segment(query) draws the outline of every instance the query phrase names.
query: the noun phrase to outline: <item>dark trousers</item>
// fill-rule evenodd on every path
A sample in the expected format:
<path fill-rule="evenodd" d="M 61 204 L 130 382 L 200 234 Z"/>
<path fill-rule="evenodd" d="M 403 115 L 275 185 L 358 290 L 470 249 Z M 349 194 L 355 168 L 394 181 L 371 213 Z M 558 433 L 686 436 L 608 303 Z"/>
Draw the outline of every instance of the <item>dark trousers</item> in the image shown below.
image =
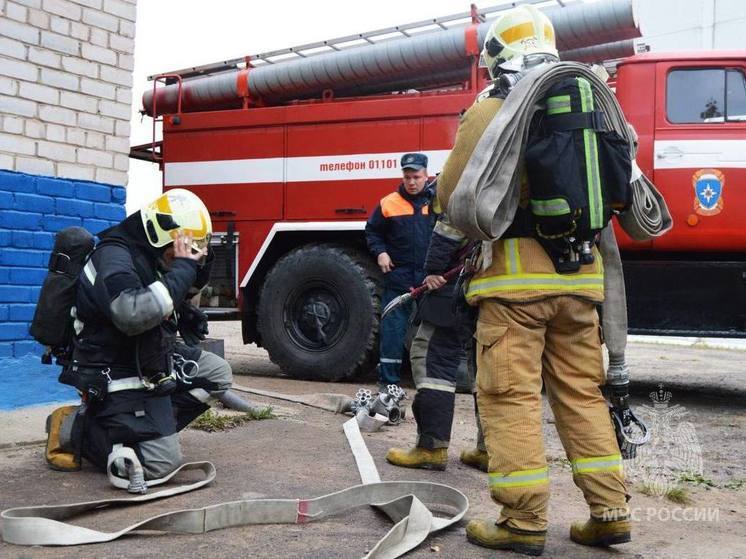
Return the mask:
<path fill-rule="evenodd" d="M 381 322 L 379 334 L 379 384 L 386 385 L 399 383 L 401 379 L 401 369 L 404 350 L 404 342 L 412 309 L 412 302 L 398 307 L 388 314 Z M 385 308 L 388 303 L 405 292 L 388 288 L 385 288 L 382 297 L 381 308 Z"/>
<path fill-rule="evenodd" d="M 449 327 L 437 326 L 423 319 L 412 343 L 410 354 L 413 376 L 417 390 L 412 407 L 418 430 L 417 446 L 430 449 L 448 448 L 450 439 L 454 412 L 456 387 L 468 352 L 472 354 L 472 322 L 456 320 L 454 325 Z M 485 449 L 479 419 L 477 414 L 478 439 L 477 446 L 481 449 Z"/>
<path fill-rule="evenodd" d="M 181 386 L 178 392 L 168 395 L 158 396 L 153 391 L 137 390 L 128 390 L 107 394 L 103 401 L 92 403 L 86 414 L 84 429 L 82 454 L 88 461 L 105 470 L 109 454 L 114 446 L 120 444 L 133 448 L 142 464 L 147 479 L 157 479 L 171 472 L 183 462 L 178 433 L 209 407 L 210 393 L 204 389 Z M 202 351 L 198 359 L 198 378 L 211 381 L 215 386 L 215 393 L 229 389 L 232 381 L 231 367 L 225 360 L 209 352 Z"/>

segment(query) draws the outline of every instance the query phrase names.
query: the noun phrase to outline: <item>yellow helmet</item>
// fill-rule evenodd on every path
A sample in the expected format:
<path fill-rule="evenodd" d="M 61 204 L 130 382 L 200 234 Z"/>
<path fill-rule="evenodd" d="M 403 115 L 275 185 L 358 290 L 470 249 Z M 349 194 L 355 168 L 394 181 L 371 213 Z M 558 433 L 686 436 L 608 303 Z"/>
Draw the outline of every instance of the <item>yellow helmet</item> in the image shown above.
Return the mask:
<path fill-rule="evenodd" d="M 521 5 L 506 11 L 492 22 L 485 38 L 482 56 L 492 79 L 496 78 L 499 73 L 498 68 L 507 71 L 521 71 L 525 65 L 523 57 L 531 55 L 548 55 L 558 60 L 558 53 L 556 48 L 554 28 L 549 18 L 542 12 L 531 5 Z"/>
<path fill-rule="evenodd" d="M 163 247 L 173 242 L 180 230 L 193 237 L 192 249 L 199 250 L 208 246 L 212 231 L 212 226 L 209 212 L 200 198 L 192 192 L 184 189 L 171 189 L 140 210 L 144 229 L 151 245 L 158 248 Z"/>

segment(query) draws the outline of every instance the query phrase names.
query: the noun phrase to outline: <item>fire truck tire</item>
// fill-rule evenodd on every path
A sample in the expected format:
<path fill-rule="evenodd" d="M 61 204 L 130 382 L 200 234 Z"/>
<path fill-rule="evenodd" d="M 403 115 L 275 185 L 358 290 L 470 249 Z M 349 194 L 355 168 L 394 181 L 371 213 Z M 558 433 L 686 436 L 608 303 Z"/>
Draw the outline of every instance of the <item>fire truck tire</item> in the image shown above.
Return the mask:
<path fill-rule="evenodd" d="M 257 325 L 262 344 L 268 352 L 271 360 L 286 373 L 296 378 L 333 381 L 367 374 L 375 367 L 377 359 L 377 340 L 380 311 L 380 273 L 369 257 L 363 251 L 348 246 L 333 244 L 319 244 L 300 247 L 280 258 L 267 276 L 260 292 Z"/>

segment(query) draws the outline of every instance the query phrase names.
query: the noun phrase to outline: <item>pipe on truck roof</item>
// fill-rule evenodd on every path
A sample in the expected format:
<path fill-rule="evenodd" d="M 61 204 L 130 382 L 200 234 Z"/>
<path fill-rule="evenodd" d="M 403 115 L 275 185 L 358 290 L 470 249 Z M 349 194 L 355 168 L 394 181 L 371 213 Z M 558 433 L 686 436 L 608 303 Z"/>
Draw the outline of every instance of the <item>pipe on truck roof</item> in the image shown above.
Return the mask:
<path fill-rule="evenodd" d="M 563 60 L 569 60 L 589 63 L 598 62 L 604 60 L 611 60 L 628 57 L 635 54 L 635 47 L 633 38 L 627 40 L 579 48 L 560 52 L 560 58 Z"/>
<path fill-rule="evenodd" d="M 351 95 L 365 93 L 382 93 L 404 87 L 418 89 L 453 84 L 469 78 L 471 55 L 467 47 L 466 24 L 443 30 L 384 41 L 243 70 L 236 70 L 184 80 L 182 95 L 182 110 L 186 112 L 231 107 L 240 108 L 245 94 L 265 104 L 280 104 L 291 100 L 320 97 L 325 90 L 332 90 L 337 95 Z M 605 0 L 600 2 L 547 9 L 546 13 L 555 27 L 558 50 L 563 51 L 640 37 L 632 0 Z M 176 112 L 179 86 L 172 84 L 155 89 L 157 115 Z M 143 94 L 143 107 L 147 115 L 153 116 L 153 89 Z M 490 24 L 489 20 L 477 26 L 477 45 L 481 48 Z"/>

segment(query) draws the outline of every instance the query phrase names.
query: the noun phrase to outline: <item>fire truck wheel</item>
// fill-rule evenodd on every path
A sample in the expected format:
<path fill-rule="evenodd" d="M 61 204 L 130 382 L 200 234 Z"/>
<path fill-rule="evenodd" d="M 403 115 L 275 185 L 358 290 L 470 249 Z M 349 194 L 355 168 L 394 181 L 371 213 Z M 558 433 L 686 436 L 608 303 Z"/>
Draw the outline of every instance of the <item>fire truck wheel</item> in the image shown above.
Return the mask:
<path fill-rule="evenodd" d="M 361 250 L 342 245 L 320 244 L 297 248 L 280 259 L 266 277 L 259 298 L 257 324 L 262 344 L 267 350 L 271 360 L 290 376 L 303 379 L 338 380 L 365 374 L 374 369 L 377 356 L 377 338 L 380 310 L 380 274 L 368 256 Z"/>

